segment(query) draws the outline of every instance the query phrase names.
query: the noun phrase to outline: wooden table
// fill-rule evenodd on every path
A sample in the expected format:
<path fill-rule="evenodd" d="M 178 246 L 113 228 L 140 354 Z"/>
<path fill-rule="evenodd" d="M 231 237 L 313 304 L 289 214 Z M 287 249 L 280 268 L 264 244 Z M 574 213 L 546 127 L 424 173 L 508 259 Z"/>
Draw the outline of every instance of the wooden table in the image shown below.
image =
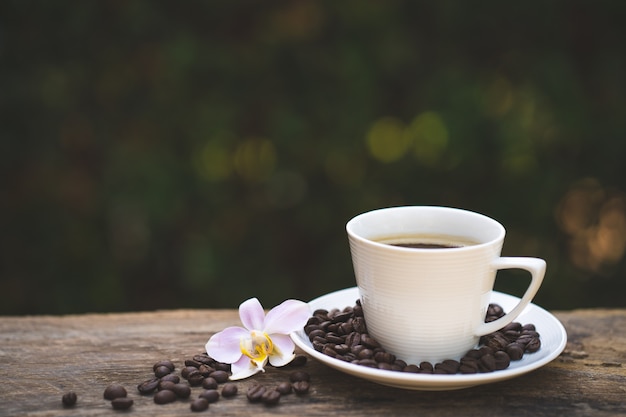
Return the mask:
<path fill-rule="evenodd" d="M 227 326 L 240 324 L 236 310 L 179 310 L 137 313 L 60 316 L 0 317 L 0 416 L 98 416 L 118 414 L 160 416 L 197 415 L 190 411 L 189 400 L 181 400 L 165 405 L 155 405 L 151 396 L 140 396 L 135 386 L 152 375 L 152 364 L 162 359 L 171 359 L 180 367 L 184 360 L 202 352 L 209 336 Z M 293 394 L 283 397 L 278 405 L 273 407 L 248 402 L 244 391 L 253 383 L 273 385 L 285 380 L 294 369 L 271 368 L 265 373 L 239 382 L 239 394 L 231 399 L 221 399 L 200 415 L 264 415 L 377 416 L 386 415 L 471 416 L 626 416 L 626 310 L 594 310 L 555 312 L 568 331 L 568 346 L 561 356 L 543 368 L 508 381 L 455 391 L 437 392 L 412 391 L 385 387 L 338 372 L 312 359 L 302 368 L 312 376 L 310 393 L 300 396 Z M 111 383 L 124 384 L 135 401 L 129 411 L 115 411 L 103 397 L 103 391 Z M 62 408 L 61 395 L 71 389 L 79 395 L 75 408 Z M 196 397 L 202 388 L 193 388 L 192 398 Z"/>

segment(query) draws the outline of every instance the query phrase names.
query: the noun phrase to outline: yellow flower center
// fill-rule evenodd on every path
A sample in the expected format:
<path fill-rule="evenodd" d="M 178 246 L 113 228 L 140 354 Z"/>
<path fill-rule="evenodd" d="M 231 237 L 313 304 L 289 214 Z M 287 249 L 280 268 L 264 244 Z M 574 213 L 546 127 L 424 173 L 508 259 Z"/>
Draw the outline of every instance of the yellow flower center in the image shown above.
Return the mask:
<path fill-rule="evenodd" d="M 250 339 L 242 340 L 240 343 L 240 348 L 242 353 L 249 358 L 259 366 L 263 366 L 268 357 L 274 352 L 274 346 L 272 341 L 268 334 L 264 332 L 260 332 L 252 331 L 250 335 Z"/>

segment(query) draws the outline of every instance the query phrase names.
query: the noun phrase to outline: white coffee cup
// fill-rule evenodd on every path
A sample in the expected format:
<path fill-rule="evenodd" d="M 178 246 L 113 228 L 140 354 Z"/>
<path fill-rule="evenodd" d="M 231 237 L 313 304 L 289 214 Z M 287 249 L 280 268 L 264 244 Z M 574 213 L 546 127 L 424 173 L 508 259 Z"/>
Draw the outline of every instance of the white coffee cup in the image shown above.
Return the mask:
<path fill-rule="evenodd" d="M 513 321 L 531 301 L 541 285 L 546 269 L 545 261 L 537 258 L 500 256 L 505 234 L 505 228 L 495 220 L 480 214 L 460 209 L 429 206 L 405 206 L 380 209 L 360 214 L 346 224 L 356 280 L 369 333 L 381 344 L 384 349 L 409 363 L 419 364 L 422 360 L 436 363 L 448 359 L 458 360 L 468 351 L 478 344 L 480 336 L 496 331 Z M 498 269 L 523 269 L 530 273 L 531 281 L 519 303 L 504 316 L 490 323 L 484 321 Z M 422 243 L 459 245 L 453 248 L 413 248 L 394 246 L 388 242 L 408 241 Z"/>

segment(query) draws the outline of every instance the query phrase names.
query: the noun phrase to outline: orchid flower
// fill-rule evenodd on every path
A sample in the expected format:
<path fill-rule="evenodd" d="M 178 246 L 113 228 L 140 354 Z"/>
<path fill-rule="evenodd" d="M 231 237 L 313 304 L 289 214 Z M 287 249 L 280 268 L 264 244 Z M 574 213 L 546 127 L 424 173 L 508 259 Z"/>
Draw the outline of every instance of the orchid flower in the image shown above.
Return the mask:
<path fill-rule="evenodd" d="M 231 364 L 231 380 L 243 379 L 260 372 L 264 372 L 264 366 L 269 362 L 273 366 L 279 367 L 288 364 L 295 356 L 294 350 L 295 346 L 288 333 L 303 328 L 311 314 L 308 304 L 297 300 L 287 300 L 272 309 L 265 315 L 263 308 L 257 298 L 252 298 L 243 302 L 239 307 L 239 313 L 241 321 L 244 327 L 229 327 L 213 335 L 206 344 L 206 351 L 212 358 L 220 362 Z"/>

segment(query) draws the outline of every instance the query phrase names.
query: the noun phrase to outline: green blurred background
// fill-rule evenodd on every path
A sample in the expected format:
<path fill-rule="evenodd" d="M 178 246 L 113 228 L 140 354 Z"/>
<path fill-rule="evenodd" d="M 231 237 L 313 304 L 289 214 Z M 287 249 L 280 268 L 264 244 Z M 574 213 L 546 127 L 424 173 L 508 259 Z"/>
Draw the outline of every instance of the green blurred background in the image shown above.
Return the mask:
<path fill-rule="evenodd" d="M 254 295 L 268 308 L 287 298 L 308 299 L 355 284 L 344 225 L 353 215 L 376 208 L 397 205 L 447 205 L 481 212 L 500 220 L 508 229 L 503 255 L 540 256 L 548 261 L 548 273 L 535 302 L 551 310 L 596 306 L 626 306 L 626 172 L 624 161 L 626 154 L 626 2 L 620 1 L 169 1 L 48 1 L 8 0 L 0 2 L 0 315 L 231 307 Z M 528 283 L 523 275 L 513 274 L 498 279 L 498 290 L 519 294 Z"/>

